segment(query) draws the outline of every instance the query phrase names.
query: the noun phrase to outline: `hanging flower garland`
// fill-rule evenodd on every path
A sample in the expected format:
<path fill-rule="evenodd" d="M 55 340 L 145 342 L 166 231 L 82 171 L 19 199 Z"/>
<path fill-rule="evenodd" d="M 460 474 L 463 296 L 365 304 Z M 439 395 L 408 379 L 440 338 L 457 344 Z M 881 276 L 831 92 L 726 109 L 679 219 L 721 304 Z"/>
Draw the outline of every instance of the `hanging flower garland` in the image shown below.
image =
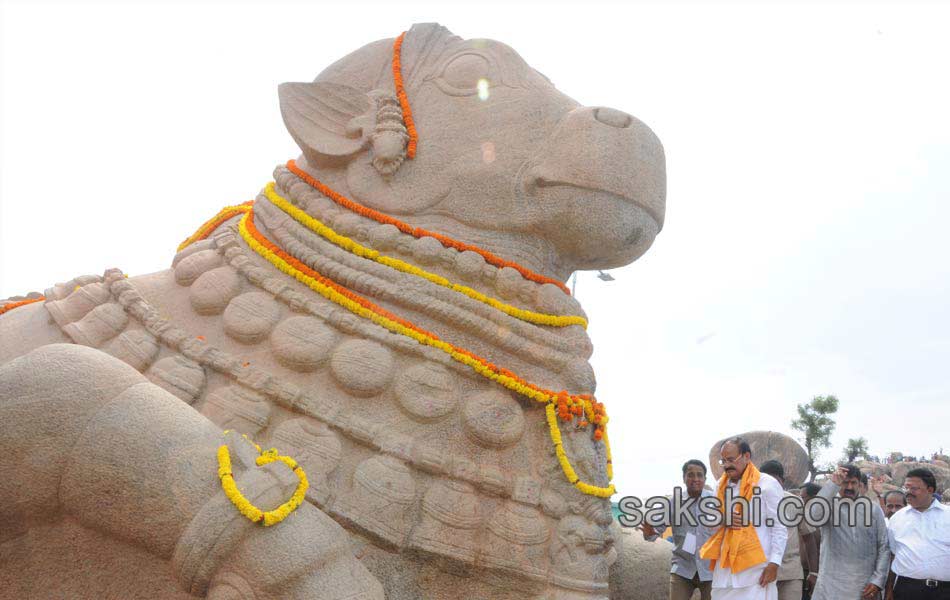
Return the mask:
<path fill-rule="evenodd" d="M 229 448 L 225 443 L 217 449 L 218 473 L 222 488 L 228 498 L 239 511 L 243 515 L 253 522 L 258 523 L 266 527 L 274 525 L 282 521 L 290 514 L 297 509 L 304 500 L 309 484 L 305 473 L 295 460 L 288 456 L 279 455 L 275 448 L 262 452 L 260 446 L 252 443 L 260 454 L 256 460 L 256 465 L 261 466 L 278 461 L 287 465 L 299 479 L 299 483 L 294 493 L 289 500 L 273 510 L 263 511 L 251 503 L 239 490 L 233 476 Z M 249 440 L 245 434 L 244 438 Z"/>

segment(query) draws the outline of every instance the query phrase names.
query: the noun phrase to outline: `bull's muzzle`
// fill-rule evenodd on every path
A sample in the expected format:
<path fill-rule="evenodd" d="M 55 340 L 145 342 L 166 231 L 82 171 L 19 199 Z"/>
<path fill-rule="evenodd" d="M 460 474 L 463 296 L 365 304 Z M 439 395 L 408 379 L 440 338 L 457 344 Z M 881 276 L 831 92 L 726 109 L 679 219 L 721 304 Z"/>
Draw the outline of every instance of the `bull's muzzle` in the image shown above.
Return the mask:
<path fill-rule="evenodd" d="M 540 187 L 562 185 L 604 192 L 620 197 L 643 210 L 662 228 L 665 214 L 666 181 L 664 152 L 661 142 L 649 127 L 631 115 L 615 109 L 603 107 L 578 107 L 564 116 L 528 172 L 528 184 Z"/>

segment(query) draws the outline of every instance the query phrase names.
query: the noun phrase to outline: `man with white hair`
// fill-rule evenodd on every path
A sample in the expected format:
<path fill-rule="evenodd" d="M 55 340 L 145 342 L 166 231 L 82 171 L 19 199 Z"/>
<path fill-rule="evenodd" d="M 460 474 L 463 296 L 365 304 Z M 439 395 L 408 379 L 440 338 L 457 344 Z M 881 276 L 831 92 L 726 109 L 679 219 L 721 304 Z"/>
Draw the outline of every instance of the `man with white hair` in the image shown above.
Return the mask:
<path fill-rule="evenodd" d="M 751 459 L 751 448 L 746 440 L 738 437 L 726 440 L 720 447 L 720 463 L 725 470 L 719 482 L 717 495 L 725 521 L 702 547 L 701 557 L 710 560 L 713 568 L 712 600 L 778 600 L 776 580 L 786 546 L 788 528 L 778 520 L 778 506 L 784 495 L 782 487 L 776 479 L 759 471 Z M 742 514 L 756 497 L 761 504 L 761 515 L 756 515 L 753 509 L 750 516 L 757 516 L 756 520 L 742 518 Z M 735 503 L 726 499 L 728 489 Z"/>

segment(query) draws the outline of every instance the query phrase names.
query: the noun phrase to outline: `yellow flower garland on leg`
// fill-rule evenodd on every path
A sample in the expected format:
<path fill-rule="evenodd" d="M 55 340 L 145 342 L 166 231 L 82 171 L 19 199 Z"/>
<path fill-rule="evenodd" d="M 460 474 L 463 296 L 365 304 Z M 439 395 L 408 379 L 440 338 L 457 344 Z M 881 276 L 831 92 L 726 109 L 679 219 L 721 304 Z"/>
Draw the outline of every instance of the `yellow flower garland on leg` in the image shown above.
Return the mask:
<path fill-rule="evenodd" d="M 256 460 L 256 465 L 261 466 L 277 461 L 282 462 L 292 469 L 299 479 L 299 483 L 292 497 L 277 508 L 269 511 L 263 511 L 251 503 L 239 490 L 233 476 L 229 447 L 224 443 L 218 448 L 217 453 L 219 467 L 218 472 L 222 488 L 228 498 L 241 514 L 253 522 L 268 526 L 274 525 L 282 521 L 291 513 L 298 508 L 304 500 L 309 484 L 304 471 L 292 457 L 280 455 L 274 448 L 262 453 Z M 256 449 L 260 452 L 260 447 L 255 444 Z"/>

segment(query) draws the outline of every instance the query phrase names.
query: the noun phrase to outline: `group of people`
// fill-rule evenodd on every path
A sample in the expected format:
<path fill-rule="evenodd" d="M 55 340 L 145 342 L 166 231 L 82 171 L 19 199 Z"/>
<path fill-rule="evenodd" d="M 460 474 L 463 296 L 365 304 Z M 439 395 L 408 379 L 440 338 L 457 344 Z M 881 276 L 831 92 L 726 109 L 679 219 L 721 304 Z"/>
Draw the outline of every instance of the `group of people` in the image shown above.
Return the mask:
<path fill-rule="evenodd" d="M 795 491 L 785 491 L 783 465 L 773 460 L 754 466 L 750 445 L 740 437 L 722 443 L 719 462 L 724 472 L 713 492 L 706 488 L 707 470 L 702 460 L 688 460 L 681 469 L 693 522 L 670 523 L 673 548 L 669 600 L 690 600 L 697 589 L 704 600 L 950 600 L 950 507 L 939 503 L 934 474 L 924 467 L 908 472 L 901 490 L 879 494 L 855 465 L 841 465 L 822 486 L 810 483 Z M 796 527 L 787 527 L 777 514 L 783 497 L 799 495 L 813 519 L 801 519 Z M 724 517 L 733 516 L 718 526 L 707 526 L 700 517 L 702 498 L 715 495 Z M 752 500 L 756 495 L 762 504 L 759 523 L 741 519 L 742 502 L 728 502 L 729 498 Z M 645 539 L 654 541 L 667 527 L 644 524 L 640 525 Z M 814 516 L 819 503 L 838 513 L 837 518 L 822 519 Z"/>

